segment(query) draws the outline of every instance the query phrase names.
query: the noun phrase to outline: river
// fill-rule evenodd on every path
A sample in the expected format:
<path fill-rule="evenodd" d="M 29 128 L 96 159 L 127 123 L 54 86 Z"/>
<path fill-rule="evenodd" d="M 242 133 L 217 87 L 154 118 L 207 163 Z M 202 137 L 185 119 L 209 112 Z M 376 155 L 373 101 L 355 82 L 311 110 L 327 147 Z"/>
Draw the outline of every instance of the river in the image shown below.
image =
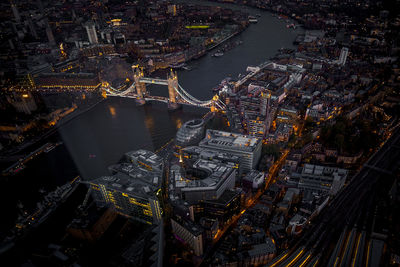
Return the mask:
<path fill-rule="evenodd" d="M 190 119 L 201 117 L 207 110 L 199 108 L 188 107 L 172 112 L 168 112 L 166 104 L 156 103 L 140 107 L 136 106 L 134 100 L 122 98 L 110 97 L 87 112 L 73 119 L 61 127 L 58 136 L 53 138 L 60 140 L 64 143 L 48 153 L 44 153 L 28 163 L 26 168 L 20 174 L 11 177 L 8 181 L 1 181 L 1 188 L 6 191 L 0 199 L 3 212 L 7 215 L 7 219 L 1 223 L 11 225 L 15 218 L 17 200 L 21 200 L 26 206 L 33 206 L 39 198 L 37 191 L 41 188 L 51 190 L 78 175 L 88 180 L 107 174 L 107 166 L 117 162 L 125 152 L 142 148 L 154 151 L 173 137 L 182 123 Z M 227 76 L 236 78 L 239 73 L 244 73 L 247 66 L 260 64 L 272 56 L 282 47 L 289 48 L 293 47 L 292 43 L 300 30 L 286 29 L 286 22 L 273 17 L 271 13 L 253 8 L 224 4 L 224 6 L 237 9 L 244 9 L 252 15 L 260 14 L 257 24 L 252 24 L 243 32 L 232 39 L 243 40 L 242 44 L 225 53 L 223 57 L 212 57 L 208 54 L 198 60 L 188 63 L 193 69 L 189 71 L 178 71 L 178 77 L 180 85 L 191 94 L 197 98 L 203 100 L 210 99 L 213 94 L 211 89 Z M 166 95 L 167 88 L 156 88 L 151 89 L 152 94 Z M 197 1 L 183 1 L 213 5 L 217 3 Z"/>

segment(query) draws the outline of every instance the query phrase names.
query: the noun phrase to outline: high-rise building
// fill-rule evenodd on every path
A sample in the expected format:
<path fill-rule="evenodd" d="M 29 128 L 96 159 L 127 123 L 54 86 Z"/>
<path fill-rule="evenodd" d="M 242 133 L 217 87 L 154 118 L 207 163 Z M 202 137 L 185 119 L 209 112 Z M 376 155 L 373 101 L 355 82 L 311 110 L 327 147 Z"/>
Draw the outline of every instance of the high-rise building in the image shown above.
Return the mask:
<path fill-rule="evenodd" d="M 269 110 L 270 104 L 271 94 L 268 90 L 267 92 L 261 92 L 260 100 L 261 98 L 260 105 L 260 112 L 262 116 L 267 117 L 268 117 Z"/>
<path fill-rule="evenodd" d="M 95 25 L 94 23 L 89 21 L 89 22 L 86 23 L 85 26 L 87 33 L 90 44 L 96 44 L 98 43 L 98 39 L 96 31 Z"/>
<path fill-rule="evenodd" d="M 261 139 L 240 134 L 221 131 L 208 129 L 206 132 L 205 138 L 200 142 L 199 146 L 223 152 L 227 152 L 240 157 L 240 164 L 244 172 L 247 172 L 254 168 L 257 165 L 261 155 L 261 150 L 262 144 Z"/>
<path fill-rule="evenodd" d="M 344 66 L 346 63 L 347 57 L 349 52 L 348 48 L 344 47 L 341 50 L 341 52 L 339 58 L 338 64 L 342 66 Z"/>
<path fill-rule="evenodd" d="M 20 21 L 21 23 L 21 17 L 19 13 L 18 9 L 15 3 L 13 2 L 15 1 L 11 1 L 11 8 L 16 21 L 19 23 Z"/>
<path fill-rule="evenodd" d="M 111 166 L 108 168 L 115 174 L 111 176 L 104 176 L 89 182 L 93 197 L 99 206 L 111 205 L 121 214 L 131 217 L 136 220 L 150 224 L 159 224 L 162 219 L 162 210 L 159 198 L 161 197 L 161 186 L 163 175 L 163 160 L 152 152 L 143 150 L 139 150 L 127 153 L 125 155 L 129 163 L 123 163 Z"/>
<path fill-rule="evenodd" d="M 266 120 L 264 117 L 254 116 L 247 116 L 249 117 L 247 120 L 247 125 L 248 133 L 252 136 L 254 136 L 262 139 L 265 136 L 267 128 L 266 124 Z"/>
<path fill-rule="evenodd" d="M 174 15 L 172 16 L 176 16 L 177 12 L 177 9 L 175 4 L 171 5 L 168 5 L 167 10 L 168 13 Z"/>

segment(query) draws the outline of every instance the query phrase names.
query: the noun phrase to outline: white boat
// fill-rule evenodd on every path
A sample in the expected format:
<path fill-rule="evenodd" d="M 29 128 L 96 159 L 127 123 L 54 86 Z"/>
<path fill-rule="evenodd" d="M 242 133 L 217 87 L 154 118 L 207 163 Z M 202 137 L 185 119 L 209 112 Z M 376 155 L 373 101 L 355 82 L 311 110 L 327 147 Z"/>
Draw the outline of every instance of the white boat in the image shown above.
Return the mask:
<path fill-rule="evenodd" d="M 220 57 L 224 55 L 224 53 L 222 52 L 217 52 L 211 55 L 214 57 Z"/>
<path fill-rule="evenodd" d="M 258 22 L 257 18 L 253 16 L 249 16 L 248 19 L 249 22 L 252 23 L 257 23 Z"/>
<path fill-rule="evenodd" d="M 185 63 L 173 63 L 175 64 L 170 64 L 169 67 L 174 69 L 178 69 L 184 67 L 185 65 Z"/>

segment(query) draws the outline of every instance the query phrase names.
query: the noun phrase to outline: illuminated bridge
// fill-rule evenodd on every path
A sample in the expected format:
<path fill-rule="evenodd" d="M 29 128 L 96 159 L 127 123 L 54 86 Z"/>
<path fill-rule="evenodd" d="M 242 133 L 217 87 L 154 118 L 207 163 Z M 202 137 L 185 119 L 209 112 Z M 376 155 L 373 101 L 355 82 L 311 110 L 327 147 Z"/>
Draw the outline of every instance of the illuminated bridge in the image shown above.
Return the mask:
<path fill-rule="evenodd" d="M 115 96 L 131 98 L 135 99 L 138 103 L 142 105 L 149 101 L 157 101 L 167 103 L 169 109 L 176 109 L 183 105 L 190 105 L 198 107 L 210 108 L 212 111 L 225 110 L 226 106 L 219 98 L 216 94 L 212 99 L 204 101 L 203 100 L 199 100 L 189 94 L 178 82 L 177 74 L 171 70 L 171 72 L 166 79 L 152 78 L 144 77 L 143 71 L 138 68 L 134 68 L 134 81 L 131 86 L 124 90 L 120 90 L 113 88 L 109 83 L 103 83 L 101 88 L 105 91 L 107 96 Z M 168 97 L 150 95 L 146 88 L 146 84 L 153 84 L 168 86 Z"/>

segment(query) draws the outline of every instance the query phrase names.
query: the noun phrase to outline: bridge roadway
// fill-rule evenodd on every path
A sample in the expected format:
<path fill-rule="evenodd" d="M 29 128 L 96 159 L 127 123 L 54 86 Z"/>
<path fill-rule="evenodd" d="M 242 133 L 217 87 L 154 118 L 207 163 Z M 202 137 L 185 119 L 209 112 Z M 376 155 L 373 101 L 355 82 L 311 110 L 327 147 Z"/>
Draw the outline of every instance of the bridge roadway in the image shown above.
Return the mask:
<path fill-rule="evenodd" d="M 314 220 L 308 229 L 304 229 L 304 233 L 300 240 L 294 244 L 290 250 L 282 254 L 273 260 L 268 266 L 351 266 L 368 266 L 368 259 L 370 256 L 370 244 L 366 254 L 364 251 L 367 243 L 366 230 L 371 227 L 371 223 L 374 215 L 372 211 L 378 198 L 377 194 L 383 187 L 394 182 L 395 176 L 393 175 L 400 166 L 400 129 L 397 129 L 391 136 L 371 158 L 367 162 L 363 167 L 353 178 L 346 187 L 342 189 L 322 211 L 320 215 Z"/>
<path fill-rule="evenodd" d="M 146 101 L 156 101 L 166 103 L 170 102 L 168 97 L 156 96 L 145 96 L 144 99 Z M 111 94 L 108 96 L 112 96 L 123 97 L 128 98 L 137 99 L 137 94 L 131 92 L 123 95 L 114 94 L 116 95 Z M 177 100 L 176 104 L 177 103 L 183 105 L 188 105 L 193 106 L 193 104 L 191 103 L 189 103 L 183 100 Z M 195 106 L 204 108 L 208 108 L 208 106 L 196 105 Z"/>
<path fill-rule="evenodd" d="M 216 97 L 210 100 L 205 101 L 199 100 L 192 96 L 187 92 L 185 91 L 183 87 L 178 84 L 178 86 L 173 88 L 179 97 L 175 99 L 177 104 L 178 104 L 209 108 L 213 107 L 222 110 L 226 108 L 224 103 Z M 110 86 L 101 87 L 103 88 L 101 89 L 106 91 L 108 96 L 114 96 L 138 99 L 138 95 L 135 92 L 135 86 L 133 83 L 129 88 L 123 91 L 120 91 Z M 147 94 L 142 98 L 146 101 L 157 101 L 167 103 L 169 103 L 169 98 L 160 96 L 152 96 Z M 166 80 L 159 79 L 145 78 L 140 78 L 146 81 L 152 81 L 152 83 L 159 84 L 168 85 Z"/>
<path fill-rule="evenodd" d="M 168 85 L 168 80 L 156 78 L 151 78 L 143 77 L 138 80 L 141 82 L 142 82 L 150 84 L 167 85 Z"/>

